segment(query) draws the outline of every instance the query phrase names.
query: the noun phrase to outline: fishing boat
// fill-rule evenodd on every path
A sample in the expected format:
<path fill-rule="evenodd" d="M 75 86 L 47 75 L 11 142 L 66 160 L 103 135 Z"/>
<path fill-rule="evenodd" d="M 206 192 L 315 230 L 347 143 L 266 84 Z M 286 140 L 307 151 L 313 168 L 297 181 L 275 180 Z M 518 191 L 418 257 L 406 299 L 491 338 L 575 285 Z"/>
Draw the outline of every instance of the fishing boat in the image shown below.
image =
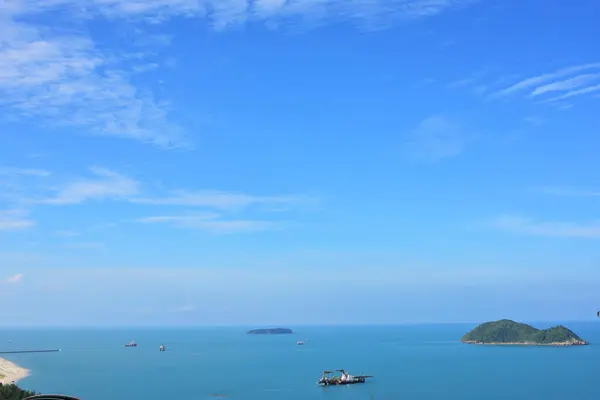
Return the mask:
<path fill-rule="evenodd" d="M 166 346 L 162 345 L 159 347 L 159 351 L 165 351 L 165 347 Z"/>
<path fill-rule="evenodd" d="M 125 344 L 125 347 L 137 347 L 137 343 L 133 342 L 135 341 L 130 341 L 132 342 Z"/>
<path fill-rule="evenodd" d="M 338 370 L 335 370 L 341 373 L 341 376 L 337 377 L 332 375 L 334 371 L 323 371 L 322 377 L 316 383 L 323 386 L 336 385 L 347 385 L 351 384 L 366 383 L 366 378 L 370 378 L 373 376 L 362 375 L 354 376 L 347 373 L 342 369 Z"/>
<path fill-rule="evenodd" d="M 303 345 L 306 344 L 302 341 L 297 341 L 297 345 Z"/>

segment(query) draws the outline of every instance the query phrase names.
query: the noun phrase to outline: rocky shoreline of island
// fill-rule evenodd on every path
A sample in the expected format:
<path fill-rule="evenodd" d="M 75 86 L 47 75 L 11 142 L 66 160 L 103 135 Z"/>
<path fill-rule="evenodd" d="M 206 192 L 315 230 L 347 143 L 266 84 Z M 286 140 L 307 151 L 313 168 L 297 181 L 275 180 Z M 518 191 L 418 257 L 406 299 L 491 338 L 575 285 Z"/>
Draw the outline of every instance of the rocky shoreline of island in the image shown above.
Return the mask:
<path fill-rule="evenodd" d="M 545 343 L 527 342 L 491 342 L 465 341 L 461 341 L 467 344 L 495 346 L 576 346 L 587 345 L 590 344 L 582 340 L 574 340 L 576 341 L 560 342 Z"/>

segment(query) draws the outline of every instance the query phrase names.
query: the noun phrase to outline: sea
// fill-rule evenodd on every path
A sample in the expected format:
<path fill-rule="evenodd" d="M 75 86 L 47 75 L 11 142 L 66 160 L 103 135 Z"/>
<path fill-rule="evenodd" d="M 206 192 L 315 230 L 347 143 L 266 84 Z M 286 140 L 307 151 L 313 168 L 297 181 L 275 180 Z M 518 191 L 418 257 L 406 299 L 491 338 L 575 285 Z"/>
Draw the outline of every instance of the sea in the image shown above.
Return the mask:
<path fill-rule="evenodd" d="M 59 348 L 61 352 L 0 355 L 30 370 L 31 375 L 19 383 L 21 387 L 39 392 L 68 394 L 84 400 L 169 400 L 173 399 L 308 400 L 434 400 L 451 399 L 600 400 L 600 319 L 597 321 L 569 323 L 564 324 L 590 342 L 589 346 L 571 347 L 487 346 L 467 345 L 459 342 L 462 335 L 476 325 L 472 324 L 319 327 L 315 326 L 289 327 L 296 333 L 289 335 L 247 335 L 246 330 L 254 327 L 216 327 L 85 329 L 6 329 L 0 331 L 0 351 L 48 348 Z M 316 384 L 323 370 L 343 369 L 352 374 L 374 375 L 367 383 L 336 387 L 321 387 Z M 137 341 L 138 348 L 123 347 L 129 341 Z M 297 340 L 305 340 L 305 346 L 296 345 Z M 534 324 L 541 328 L 556 324 Z M 166 352 L 158 352 L 162 343 L 166 348 Z"/>

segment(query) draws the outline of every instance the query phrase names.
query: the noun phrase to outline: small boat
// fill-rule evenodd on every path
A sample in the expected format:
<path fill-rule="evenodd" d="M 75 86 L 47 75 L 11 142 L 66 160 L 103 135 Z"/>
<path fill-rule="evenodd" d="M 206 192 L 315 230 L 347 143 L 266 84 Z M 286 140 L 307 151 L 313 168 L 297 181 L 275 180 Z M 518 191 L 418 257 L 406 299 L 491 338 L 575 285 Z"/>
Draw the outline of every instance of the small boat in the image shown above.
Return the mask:
<path fill-rule="evenodd" d="M 302 341 L 297 341 L 297 345 L 303 345 L 306 344 Z"/>
<path fill-rule="evenodd" d="M 365 383 L 367 378 L 373 377 L 364 375 L 354 376 L 347 373 L 342 369 L 336 371 L 342 372 L 340 377 L 333 376 L 333 371 L 324 371 L 321 378 L 316 383 L 323 386 L 336 385 L 347 385 L 352 384 Z"/>
<path fill-rule="evenodd" d="M 159 347 L 159 351 L 165 351 L 165 347 L 166 346 L 162 345 Z"/>
<path fill-rule="evenodd" d="M 137 343 L 136 343 L 133 341 L 129 342 L 131 343 L 125 344 L 125 347 L 137 347 Z"/>

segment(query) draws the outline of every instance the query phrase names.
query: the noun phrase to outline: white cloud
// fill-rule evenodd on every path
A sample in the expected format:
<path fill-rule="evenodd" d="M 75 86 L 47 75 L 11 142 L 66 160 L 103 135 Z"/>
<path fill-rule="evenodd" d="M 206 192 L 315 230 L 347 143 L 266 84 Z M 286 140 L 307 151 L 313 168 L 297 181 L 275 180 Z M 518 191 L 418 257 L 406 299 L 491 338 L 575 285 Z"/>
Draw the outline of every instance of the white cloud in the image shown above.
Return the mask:
<path fill-rule="evenodd" d="M 263 22 L 272 27 L 285 20 L 295 20 L 306 26 L 317 25 L 329 22 L 348 21 L 372 28 L 384 26 L 393 21 L 427 17 L 476 2 L 476 0 L 182 0 L 11 0 L 0 5 L 0 107 L 11 111 L 11 117 L 30 119 L 39 124 L 69 129 L 86 134 L 113 136 L 137 140 L 169 148 L 191 146 L 184 130 L 168 118 L 169 104 L 156 99 L 150 87 L 143 86 L 132 79 L 134 75 L 157 67 L 156 62 L 146 60 L 152 52 L 139 52 L 136 57 L 144 60 L 143 64 L 130 65 L 130 54 L 121 50 L 112 51 L 95 43 L 81 24 L 98 17 L 116 21 L 159 23 L 173 17 L 194 17 L 200 22 L 207 22 L 218 30 L 253 22 Z M 43 24 L 45 14 L 51 12 L 60 12 L 66 22 L 60 23 L 61 29 L 57 29 L 51 24 Z M 158 35 L 156 40 L 145 40 L 146 46 L 164 46 L 166 35 Z M 141 32 L 140 37 L 150 37 Z M 134 40 L 132 45 L 141 45 Z"/>
<path fill-rule="evenodd" d="M 544 74 L 522 80 L 514 84 L 495 93 L 495 96 L 504 96 L 539 85 L 545 84 L 547 82 L 552 81 L 587 70 L 600 68 L 600 63 L 590 63 L 563 68 L 551 73 Z"/>
<path fill-rule="evenodd" d="M 13 13 L 18 9 L 22 12 L 36 12 L 58 8 L 75 10 L 82 16 L 92 17 L 98 13 L 110 18 L 121 19 L 137 18 L 155 22 L 159 22 L 173 16 L 197 17 L 209 20 L 216 29 L 222 29 L 229 26 L 254 21 L 267 21 L 275 19 L 294 18 L 316 21 L 335 21 L 344 20 L 368 22 L 375 20 L 392 20 L 421 18 L 436 15 L 447 10 L 473 4 L 479 0 L 363 0 L 357 1 L 335 0 L 52 0 L 25 0 L 18 3 L 21 7 L 12 7 Z"/>
<path fill-rule="evenodd" d="M 142 223 L 163 224 L 167 224 L 173 227 L 195 229 L 216 234 L 227 234 L 257 232 L 268 230 L 277 229 L 282 226 L 278 223 L 270 221 L 244 220 L 227 220 L 219 219 L 219 214 L 202 214 L 200 215 L 154 216 L 141 218 L 136 221 Z"/>
<path fill-rule="evenodd" d="M 534 99 L 539 103 L 554 103 L 574 97 L 599 92 L 600 88 L 595 82 L 600 80 L 600 62 L 595 62 L 562 68 L 550 73 L 542 74 L 515 82 L 515 76 L 506 76 L 498 80 L 485 82 L 481 73 L 476 77 L 471 77 L 450 83 L 446 86 L 453 89 L 464 88 L 484 96 L 487 100 L 500 99 L 506 100 L 523 92 L 528 92 L 527 98 Z M 557 105 L 564 109 L 572 106 L 558 103 Z M 552 98 L 548 98 L 549 95 L 556 95 Z M 512 80 L 513 84 L 506 84 Z"/>
<path fill-rule="evenodd" d="M 598 85 L 590 86 L 580 89 L 570 91 L 560 96 L 554 97 L 550 99 L 547 100 L 547 102 L 554 102 L 564 100 L 575 96 L 579 96 L 587 94 L 595 93 L 596 92 L 600 92 L 600 84 Z"/>
<path fill-rule="evenodd" d="M 493 220 L 494 227 L 505 231 L 522 234 L 537 236 L 560 237 L 583 238 L 600 238 L 600 221 L 596 221 L 589 223 L 578 223 L 554 221 L 537 221 L 527 218 L 509 215 L 504 215 L 498 217 Z"/>
<path fill-rule="evenodd" d="M 101 200 L 105 199 L 116 200 L 124 200 L 136 195 L 139 191 L 139 183 L 133 179 L 107 169 L 98 167 L 90 168 L 95 178 L 82 179 L 68 184 L 58 190 L 55 196 L 40 201 L 38 203 L 58 205 L 75 204 L 90 200 Z"/>
<path fill-rule="evenodd" d="M 564 196 L 589 197 L 600 197 L 600 190 L 596 190 L 589 188 L 559 187 L 561 186 L 545 186 L 547 187 L 538 188 L 540 192 L 551 195 Z"/>
<path fill-rule="evenodd" d="M 286 6 L 287 0 L 254 0 L 254 12 L 259 16 L 264 17 L 268 17 L 276 14 L 283 11 Z"/>
<path fill-rule="evenodd" d="M 0 175 L 19 175 L 30 176 L 45 177 L 51 175 L 51 172 L 45 170 L 39 169 L 18 168 L 12 167 L 0 167 Z"/>
<path fill-rule="evenodd" d="M 42 204 L 64 205 L 81 203 L 86 201 L 107 199 L 116 200 L 138 204 L 161 206 L 179 206 L 198 207 L 231 211 L 242 210 L 251 206 L 260 206 L 262 210 L 271 211 L 281 211 L 293 206 L 316 204 L 317 199 L 301 195 L 277 196 L 259 196 L 242 193 L 207 190 L 196 191 L 174 190 L 158 195 L 144 195 L 141 184 L 135 179 L 103 167 L 90 167 L 93 177 L 75 180 L 54 188 L 54 195 L 35 202 Z"/>
<path fill-rule="evenodd" d="M 16 0 L 8 7 L 0 8 L 0 104 L 22 118 L 33 118 L 39 123 L 73 128 L 90 134 L 115 136 L 140 140 L 167 147 L 185 144 L 182 129 L 168 121 L 166 116 L 168 108 L 154 99 L 152 94 L 141 87 L 135 87 L 130 79 L 131 72 L 122 63 L 123 59 L 97 47 L 90 37 L 55 31 L 46 26 L 39 26 L 24 22 L 18 17 L 31 14 L 38 14 L 51 5 L 76 6 L 82 3 L 61 1 L 20 1 Z"/>
<path fill-rule="evenodd" d="M 16 231 L 25 230 L 34 226 L 36 222 L 25 217 L 25 212 L 18 210 L 9 210 L 7 211 L 0 211 L 0 231 Z"/>
<path fill-rule="evenodd" d="M 164 197 L 138 198 L 132 199 L 133 202 L 142 204 L 157 205 L 192 206 L 206 207 L 218 209 L 233 210 L 246 208 L 251 205 L 260 205 L 273 207 L 277 207 L 311 203 L 316 200 L 305 196 L 256 196 L 248 194 L 206 190 L 208 191 L 189 192 L 185 191 L 175 191 L 168 196 Z"/>
<path fill-rule="evenodd" d="M 51 176 L 51 172 L 42 169 L 9 167 L 0 167 L 0 200 L 9 203 L 11 208 L 21 208 L 25 206 L 22 202 L 22 198 L 26 197 L 26 193 L 31 193 L 32 189 L 43 182 L 47 178 Z M 0 208 L 4 206 L 0 204 Z M 4 207 L 8 207 L 5 203 Z"/>
<path fill-rule="evenodd" d="M 462 127 L 457 123 L 442 115 L 433 115 L 423 120 L 419 124 L 410 134 L 408 139 L 404 145 L 404 149 L 408 158 L 422 161 L 433 162 L 459 155 L 465 148 L 472 139 L 469 135 L 464 132 Z"/>
<path fill-rule="evenodd" d="M 189 191 L 160 189 L 151 186 L 146 187 L 136 180 L 118 172 L 102 167 L 91 167 L 89 177 L 56 183 L 52 186 L 42 185 L 27 185 L 27 191 L 41 194 L 35 195 L 19 194 L 24 196 L 17 201 L 29 207 L 52 206 L 67 206 L 96 201 L 110 201 L 136 205 L 142 205 L 146 208 L 167 208 L 169 214 L 152 215 L 142 218 L 127 218 L 121 221 L 151 224 L 161 224 L 172 227 L 195 229 L 217 234 L 225 234 L 280 229 L 283 223 L 247 217 L 244 213 L 251 212 L 284 212 L 296 207 L 317 204 L 317 199 L 301 195 L 279 196 L 263 196 L 241 193 L 212 190 Z M 34 221 L 26 219 L 24 211 L 0 211 L 0 230 L 15 230 L 28 228 L 34 225 Z M 66 243 L 63 247 L 78 248 L 96 248 L 103 247 L 102 243 L 90 242 Z M 54 236 L 69 237 L 79 236 L 80 232 L 66 229 L 53 231 Z M 185 207 L 193 211 L 185 214 L 177 213 L 171 214 L 174 207 Z M 50 183 L 61 178 L 55 176 L 50 179 Z M 233 218 L 222 213 L 236 214 Z"/>
<path fill-rule="evenodd" d="M 580 87 L 600 78 L 600 74 L 596 73 L 597 74 L 585 74 L 564 80 L 551 83 L 536 87 L 534 91 L 531 94 L 532 97 L 538 96 L 546 93 L 560 91 L 566 91 L 574 89 Z"/>
<path fill-rule="evenodd" d="M 9 284 L 15 284 L 21 282 L 24 277 L 24 275 L 19 273 L 17 274 L 15 274 L 6 278 L 5 278 L 3 282 Z"/>

